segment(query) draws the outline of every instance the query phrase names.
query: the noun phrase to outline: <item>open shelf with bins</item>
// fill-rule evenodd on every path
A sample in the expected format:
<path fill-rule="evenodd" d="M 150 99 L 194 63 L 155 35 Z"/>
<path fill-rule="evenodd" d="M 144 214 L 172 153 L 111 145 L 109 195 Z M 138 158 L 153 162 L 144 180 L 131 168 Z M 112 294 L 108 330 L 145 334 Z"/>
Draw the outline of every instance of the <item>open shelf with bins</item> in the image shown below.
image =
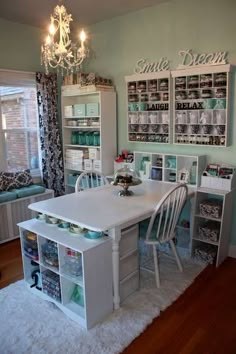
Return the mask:
<path fill-rule="evenodd" d="M 63 137 L 64 169 L 66 193 L 74 192 L 74 185 L 68 182 L 69 176 L 75 172 L 79 175 L 86 167 L 85 160 L 89 160 L 90 170 L 95 169 L 106 175 L 113 173 L 113 162 L 116 155 L 116 92 L 109 91 L 81 92 L 78 85 L 70 85 L 66 86 L 62 86 L 62 105 L 62 129 Z M 95 149 L 98 153 L 90 153 Z"/>
<path fill-rule="evenodd" d="M 142 179 L 151 179 L 171 183 L 179 181 L 181 173 L 188 173 L 188 177 L 186 180 L 187 184 L 196 187 L 200 185 L 202 172 L 204 171 L 206 160 L 205 155 L 181 155 L 162 153 L 152 153 L 146 152 L 134 151 L 134 166 L 135 170 L 139 171 L 140 175 Z M 194 172 L 194 177 L 191 173 L 192 168 L 193 164 L 195 169 Z"/>
<path fill-rule="evenodd" d="M 191 251 L 192 257 L 207 263 L 212 263 L 219 266 L 228 255 L 228 250 L 231 225 L 231 219 L 233 204 L 233 195 L 234 191 L 227 192 L 208 188 L 198 188 L 196 192 L 194 207 L 193 224 L 191 239 Z"/>
<path fill-rule="evenodd" d="M 188 144 L 210 146 L 217 146 L 226 147 L 229 143 L 228 139 L 229 121 L 228 113 L 229 103 L 229 92 L 230 70 L 230 65 L 217 65 L 219 66 L 204 67 L 184 69 L 172 71 L 173 81 L 173 98 L 174 104 L 173 121 L 173 140 L 174 144 Z"/>
<path fill-rule="evenodd" d="M 40 220 L 32 219 L 19 224 L 21 241 L 24 275 L 25 280 L 35 293 L 42 298 L 53 302 L 70 317 L 84 327 L 88 329 L 106 317 L 113 309 L 112 274 L 111 241 L 107 236 L 97 240 L 87 240 L 82 234 L 73 236 L 66 230 L 61 230 L 55 225 L 50 225 L 45 222 Z M 25 252 L 26 247 L 25 242 L 27 236 L 36 240 L 35 248 L 39 257 L 34 257 Z M 32 275 L 36 270 L 42 282 L 41 286 L 42 290 L 35 288 Z"/>
<path fill-rule="evenodd" d="M 170 84 L 170 71 L 165 71 L 167 72 L 137 74 L 125 77 L 127 88 L 128 125 L 128 142 L 138 142 L 168 144 L 171 142 L 170 109 L 170 101 L 171 97 Z"/>

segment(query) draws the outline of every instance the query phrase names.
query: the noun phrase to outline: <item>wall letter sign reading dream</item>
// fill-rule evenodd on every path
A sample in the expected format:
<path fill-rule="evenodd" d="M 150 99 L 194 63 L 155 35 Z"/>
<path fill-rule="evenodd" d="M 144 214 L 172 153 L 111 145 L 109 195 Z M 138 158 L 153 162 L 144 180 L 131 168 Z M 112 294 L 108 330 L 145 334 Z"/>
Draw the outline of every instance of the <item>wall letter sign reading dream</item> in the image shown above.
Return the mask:
<path fill-rule="evenodd" d="M 192 52 L 192 50 L 188 49 L 186 50 L 182 50 L 178 53 L 182 58 L 182 63 L 177 67 L 181 69 L 188 66 L 212 65 L 225 64 L 227 63 L 227 52 L 223 51 L 224 52 L 207 53 L 197 54 Z"/>

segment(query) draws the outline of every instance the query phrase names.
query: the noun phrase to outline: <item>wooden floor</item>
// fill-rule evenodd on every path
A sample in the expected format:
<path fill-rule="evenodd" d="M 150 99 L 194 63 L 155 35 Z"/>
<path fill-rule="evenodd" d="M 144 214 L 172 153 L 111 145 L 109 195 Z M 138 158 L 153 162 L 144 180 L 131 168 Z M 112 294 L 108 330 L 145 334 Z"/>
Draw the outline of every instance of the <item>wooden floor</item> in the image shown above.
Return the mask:
<path fill-rule="evenodd" d="M 136 339 L 126 349 L 122 354 L 154 354 L 158 353 L 167 354 L 175 354 L 179 353 L 184 354 L 236 354 L 236 259 L 229 258 L 218 268 L 209 265 L 195 281 L 175 303 L 167 309 L 147 328 L 145 332 Z M 4 287 L 13 282 L 23 277 L 19 240 L 16 240 L 0 245 L 0 288 Z"/>

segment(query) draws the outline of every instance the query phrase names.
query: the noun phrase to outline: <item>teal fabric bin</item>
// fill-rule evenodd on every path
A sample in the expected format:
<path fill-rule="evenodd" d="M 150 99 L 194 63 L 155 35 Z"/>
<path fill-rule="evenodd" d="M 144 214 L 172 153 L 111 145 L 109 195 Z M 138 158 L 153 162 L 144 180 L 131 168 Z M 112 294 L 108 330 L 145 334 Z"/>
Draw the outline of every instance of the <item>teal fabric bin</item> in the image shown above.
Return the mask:
<path fill-rule="evenodd" d="M 18 197 L 17 196 L 16 192 L 12 191 L 8 192 L 10 191 L 3 191 L 1 192 L 0 193 L 0 203 L 2 203 L 14 200 Z"/>
<path fill-rule="evenodd" d="M 86 105 L 84 104 L 75 104 L 74 107 L 74 116 L 77 116 L 82 117 L 86 116 Z"/>
<path fill-rule="evenodd" d="M 86 115 L 91 117 L 98 116 L 100 114 L 99 111 L 99 104 L 97 103 L 88 103 L 86 106 Z"/>

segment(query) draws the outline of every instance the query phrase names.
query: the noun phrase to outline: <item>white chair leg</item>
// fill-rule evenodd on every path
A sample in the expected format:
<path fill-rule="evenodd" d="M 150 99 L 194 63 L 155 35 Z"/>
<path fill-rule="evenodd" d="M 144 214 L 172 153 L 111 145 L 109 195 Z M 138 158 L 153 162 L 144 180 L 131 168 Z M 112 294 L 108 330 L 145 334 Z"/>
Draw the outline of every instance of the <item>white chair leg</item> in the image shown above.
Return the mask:
<path fill-rule="evenodd" d="M 174 243 L 173 240 L 168 241 L 170 242 L 171 248 L 176 260 L 178 267 L 181 272 L 183 271 L 183 268 L 178 254 Z"/>
<path fill-rule="evenodd" d="M 159 267 L 157 256 L 157 254 L 156 245 L 153 245 L 153 257 L 154 261 L 155 275 L 157 288 L 161 287 L 160 286 L 160 282 Z"/>

